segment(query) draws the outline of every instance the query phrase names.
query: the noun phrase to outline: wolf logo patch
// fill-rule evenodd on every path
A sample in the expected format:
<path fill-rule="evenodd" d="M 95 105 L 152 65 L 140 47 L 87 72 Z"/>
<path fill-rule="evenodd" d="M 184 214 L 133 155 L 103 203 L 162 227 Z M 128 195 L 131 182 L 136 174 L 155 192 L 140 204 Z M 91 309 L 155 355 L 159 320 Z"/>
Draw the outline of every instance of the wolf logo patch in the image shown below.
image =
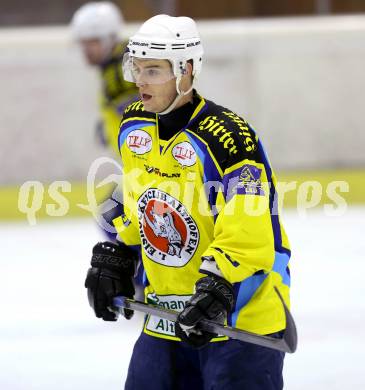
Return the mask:
<path fill-rule="evenodd" d="M 256 195 L 261 195 L 261 196 L 265 195 L 262 185 L 261 179 L 261 175 L 262 169 L 256 167 L 255 165 L 245 164 L 242 169 L 237 187 L 237 194 Z"/>

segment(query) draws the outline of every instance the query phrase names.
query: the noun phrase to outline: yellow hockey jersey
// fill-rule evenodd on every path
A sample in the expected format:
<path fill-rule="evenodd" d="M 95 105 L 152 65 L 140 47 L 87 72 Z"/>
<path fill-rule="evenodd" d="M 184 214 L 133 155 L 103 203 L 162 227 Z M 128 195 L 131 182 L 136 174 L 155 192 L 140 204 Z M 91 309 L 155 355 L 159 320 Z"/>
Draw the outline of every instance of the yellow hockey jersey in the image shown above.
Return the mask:
<path fill-rule="evenodd" d="M 229 325 L 260 334 L 269 334 L 285 328 L 285 317 L 282 305 L 274 290 L 276 285 L 289 306 L 290 275 L 288 264 L 290 256 L 289 243 L 277 209 L 276 179 L 262 145 L 255 133 L 246 121 L 231 111 L 199 96 L 194 96 L 197 101 L 195 110 L 190 118 L 186 118 L 186 126 L 166 141 L 159 138 L 158 115 L 144 111 L 142 101 L 135 102 L 126 108 L 120 127 L 119 142 L 123 171 L 124 214 L 114 220 L 120 239 L 127 245 L 140 248 L 145 274 L 145 300 L 180 312 L 193 293 L 196 281 L 204 276 L 199 270 L 202 263 L 202 256 L 213 256 L 224 278 L 233 284 L 235 295 L 235 308 L 228 316 L 227 321 Z M 176 339 L 173 323 L 153 316 L 147 316 L 143 331 L 157 337 Z"/>

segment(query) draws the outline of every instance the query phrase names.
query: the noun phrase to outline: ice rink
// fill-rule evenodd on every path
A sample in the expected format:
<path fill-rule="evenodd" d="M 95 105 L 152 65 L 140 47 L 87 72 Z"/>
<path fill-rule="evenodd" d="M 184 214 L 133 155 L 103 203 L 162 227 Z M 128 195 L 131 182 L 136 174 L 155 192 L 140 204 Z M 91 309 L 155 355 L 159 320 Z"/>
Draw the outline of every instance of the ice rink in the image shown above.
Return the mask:
<path fill-rule="evenodd" d="M 90 259 L 92 245 L 98 240 L 103 238 L 95 223 L 90 219 L 63 219 L 58 221 L 54 218 L 31 227 L 25 223 L 0 223 L 1 262 L 2 268 L 0 276 L 1 313 L 0 330 L 0 390 L 101 390 L 122 390 L 133 345 L 141 329 L 142 315 L 136 316 L 129 322 L 122 319 L 116 323 L 107 323 L 95 318 L 88 305 L 83 284 Z M 287 212 L 283 217 L 293 250 L 291 265 L 292 281 L 292 311 L 298 326 L 299 342 L 297 354 L 285 356 L 285 389 L 294 390 L 348 390 L 365 390 L 365 349 L 364 334 L 365 312 L 365 258 L 365 208 L 355 207 L 347 210 L 343 216 L 337 217 L 326 216 L 323 209 L 309 212 L 307 217 L 300 216 L 294 211 Z"/>

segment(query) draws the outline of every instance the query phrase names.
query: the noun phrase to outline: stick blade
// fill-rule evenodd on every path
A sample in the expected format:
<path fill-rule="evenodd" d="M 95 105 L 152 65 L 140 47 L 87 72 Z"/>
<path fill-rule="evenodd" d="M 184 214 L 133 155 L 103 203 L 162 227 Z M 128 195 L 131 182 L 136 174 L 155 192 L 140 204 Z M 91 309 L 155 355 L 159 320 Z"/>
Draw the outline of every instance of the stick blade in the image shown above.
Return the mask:
<path fill-rule="evenodd" d="M 285 343 L 287 347 L 287 351 L 285 351 L 289 353 L 293 353 L 296 352 L 298 339 L 296 326 L 292 315 L 285 303 L 283 298 L 278 289 L 275 285 L 274 288 L 277 294 L 283 305 L 285 313 L 286 321 L 286 326 L 282 339 Z"/>

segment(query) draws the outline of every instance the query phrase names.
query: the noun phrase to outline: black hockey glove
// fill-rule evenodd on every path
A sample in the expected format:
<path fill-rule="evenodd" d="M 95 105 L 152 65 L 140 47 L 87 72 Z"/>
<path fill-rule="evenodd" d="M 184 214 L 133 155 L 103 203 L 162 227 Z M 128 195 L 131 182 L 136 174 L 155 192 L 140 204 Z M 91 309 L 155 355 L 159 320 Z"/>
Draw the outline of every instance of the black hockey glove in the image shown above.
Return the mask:
<path fill-rule="evenodd" d="M 231 284 L 220 276 L 212 274 L 196 281 L 196 292 L 187 303 L 183 311 L 178 316 L 177 322 L 175 324 L 175 330 L 176 336 L 191 345 L 198 348 L 207 344 L 213 337 L 217 337 L 217 335 L 209 332 L 203 331 L 199 326 L 199 321 L 206 319 L 211 320 L 220 324 L 223 324 L 228 312 L 232 311 L 234 304 L 234 299 L 233 288 Z"/>
<path fill-rule="evenodd" d="M 91 267 L 88 271 L 84 286 L 87 288 L 89 304 L 94 310 L 96 317 L 102 318 L 106 321 L 115 321 L 118 316 L 107 308 L 112 306 L 112 300 L 116 295 L 121 295 L 132 298 L 135 292 L 133 282 L 133 278 L 138 261 L 138 257 L 137 253 L 124 244 L 120 243 L 116 244 L 111 242 L 104 242 L 94 245 L 91 263 Z M 128 309 L 124 309 L 124 316 L 129 320 L 133 315 L 133 311 Z"/>

